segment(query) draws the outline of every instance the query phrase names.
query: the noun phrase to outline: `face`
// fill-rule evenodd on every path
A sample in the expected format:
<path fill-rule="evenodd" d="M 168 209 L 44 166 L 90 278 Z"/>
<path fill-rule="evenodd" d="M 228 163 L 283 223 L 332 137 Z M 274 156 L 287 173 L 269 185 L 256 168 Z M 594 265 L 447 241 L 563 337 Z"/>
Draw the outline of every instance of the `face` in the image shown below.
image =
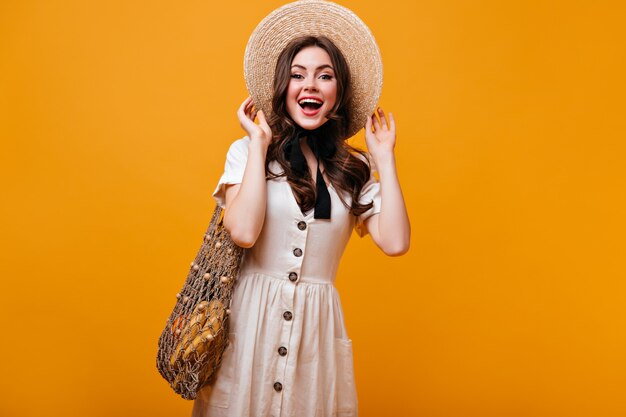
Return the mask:
<path fill-rule="evenodd" d="M 321 126 L 328 120 L 326 116 L 335 105 L 337 93 L 337 82 L 330 57 L 326 51 L 316 46 L 310 46 L 303 49 L 296 54 L 292 62 L 291 71 L 291 76 L 287 91 L 286 100 L 287 111 L 293 120 L 301 127 L 307 130 L 312 130 Z"/>

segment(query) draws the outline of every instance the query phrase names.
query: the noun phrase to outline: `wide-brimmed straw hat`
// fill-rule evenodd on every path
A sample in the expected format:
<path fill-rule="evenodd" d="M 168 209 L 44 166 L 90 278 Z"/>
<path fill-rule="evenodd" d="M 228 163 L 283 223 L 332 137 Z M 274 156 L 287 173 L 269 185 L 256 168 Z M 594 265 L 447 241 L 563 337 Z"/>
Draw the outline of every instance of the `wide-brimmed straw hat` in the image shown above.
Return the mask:
<path fill-rule="evenodd" d="M 244 75 L 248 90 L 256 107 L 269 116 L 272 108 L 273 83 L 276 63 L 279 55 L 288 44 L 296 38 L 304 36 L 325 36 L 335 44 L 344 56 L 350 69 L 353 94 L 350 104 L 350 119 L 348 125 L 348 137 L 354 136 L 364 126 L 368 116 L 375 111 L 382 88 L 383 72 L 380 51 L 370 30 L 360 18 L 347 8 L 326 0 L 300 0 L 285 5 L 273 11 L 260 22 L 250 37 L 246 49 L 244 59 Z"/>

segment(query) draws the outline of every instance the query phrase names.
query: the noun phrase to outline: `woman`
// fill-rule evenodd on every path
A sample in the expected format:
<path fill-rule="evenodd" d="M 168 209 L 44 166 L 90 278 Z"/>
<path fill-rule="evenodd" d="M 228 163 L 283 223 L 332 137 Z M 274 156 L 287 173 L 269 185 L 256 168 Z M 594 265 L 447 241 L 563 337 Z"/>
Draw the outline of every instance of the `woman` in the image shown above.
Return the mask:
<path fill-rule="evenodd" d="M 409 249 L 410 227 L 396 172 L 394 153 L 395 123 L 391 114 L 387 117 L 382 110 L 365 118 L 366 142 L 370 156 L 349 146 L 345 141 L 363 126 L 359 116 L 368 105 L 359 92 L 368 77 L 348 64 L 356 60 L 347 49 L 336 46 L 344 37 L 330 30 L 320 32 L 295 24 L 278 56 L 267 58 L 276 66 L 273 72 L 246 66 L 248 86 L 255 99 L 248 97 L 238 110 L 239 120 L 247 135 L 233 143 L 228 151 L 225 170 L 214 193 L 215 200 L 225 209 L 224 224 L 235 243 L 247 249 L 232 299 L 229 343 L 214 383 L 200 390 L 194 404 L 193 416 L 357 416 L 357 402 L 352 359 L 352 345 L 346 331 L 339 297 L 333 283 L 340 258 L 354 228 L 361 237 L 369 233 L 377 245 L 388 255 L 401 255 Z M 306 24 L 316 26 L 314 21 L 327 22 L 338 16 L 360 20 L 344 8 L 325 1 L 305 0 L 285 6 L 266 18 L 254 33 L 248 48 L 259 33 L 274 41 L 281 22 L 294 20 L 276 19 L 273 25 L 263 25 L 278 15 L 304 16 Z M 259 93 L 255 75 L 271 72 L 271 100 Z M 372 175 L 374 164 L 378 169 L 380 182 Z M 319 8 L 334 7 L 330 15 Z M 380 92 L 373 91 L 376 101 Z"/>

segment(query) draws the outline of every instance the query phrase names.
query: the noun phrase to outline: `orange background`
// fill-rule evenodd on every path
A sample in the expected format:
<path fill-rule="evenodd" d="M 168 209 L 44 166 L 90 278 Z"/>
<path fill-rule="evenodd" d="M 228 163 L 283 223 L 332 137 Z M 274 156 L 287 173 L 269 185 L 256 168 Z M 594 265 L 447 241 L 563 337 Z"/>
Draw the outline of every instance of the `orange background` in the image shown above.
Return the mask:
<path fill-rule="evenodd" d="M 480 417 L 542 416 L 626 416 L 626 288 L 625 80 L 624 2 L 618 1 L 374 1 L 346 0 L 341 3 L 355 11 L 371 28 L 381 47 L 386 71 L 381 106 L 395 113 L 398 124 L 397 165 L 412 223 L 412 250 L 402 258 L 386 258 L 369 239 L 352 238 L 337 280 L 354 349 L 361 416 Z M 243 135 L 234 113 L 246 94 L 242 73 L 243 52 L 250 32 L 280 1 L 215 2 L 26 0 L 0 3 L 1 262 L 2 378 L 0 384 L 0 416 L 188 416 L 193 405 L 174 394 L 155 369 L 157 341 L 198 247 L 215 203 L 210 196 L 221 173 L 228 144 Z"/>

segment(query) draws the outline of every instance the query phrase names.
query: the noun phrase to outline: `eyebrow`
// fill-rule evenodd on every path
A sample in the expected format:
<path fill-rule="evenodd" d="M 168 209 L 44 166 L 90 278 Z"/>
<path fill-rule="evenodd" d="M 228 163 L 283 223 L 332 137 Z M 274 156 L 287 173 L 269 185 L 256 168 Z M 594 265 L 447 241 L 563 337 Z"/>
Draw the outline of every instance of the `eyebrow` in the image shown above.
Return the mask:
<path fill-rule="evenodd" d="M 331 65 L 325 64 L 316 68 L 316 70 L 318 70 L 328 68 L 334 71 L 333 67 Z M 291 68 L 297 67 L 298 68 L 302 68 L 300 69 L 306 70 L 307 68 L 303 66 L 298 64 L 294 64 Z"/>

